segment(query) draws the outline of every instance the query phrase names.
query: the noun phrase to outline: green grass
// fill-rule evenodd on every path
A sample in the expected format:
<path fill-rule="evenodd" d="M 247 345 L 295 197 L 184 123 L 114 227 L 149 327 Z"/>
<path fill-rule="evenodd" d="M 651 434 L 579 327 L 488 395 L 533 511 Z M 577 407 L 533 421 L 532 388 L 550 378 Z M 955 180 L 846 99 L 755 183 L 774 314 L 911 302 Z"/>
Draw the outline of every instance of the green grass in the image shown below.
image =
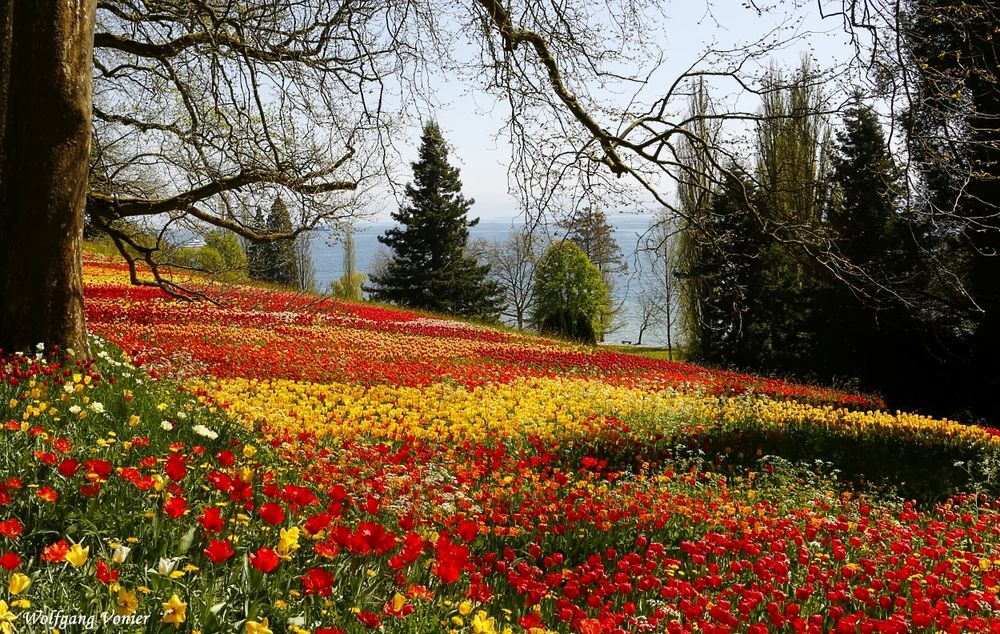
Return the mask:
<path fill-rule="evenodd" d="M 605 344 L 600 346 L 603 349 L 626 353 L 634 354 L 655 359 L 675 361 L 686 361 L 686 353 L 684 349 L 679 347 L 674 347 L 670 349 L 663 347 L 626 345 Z"/>

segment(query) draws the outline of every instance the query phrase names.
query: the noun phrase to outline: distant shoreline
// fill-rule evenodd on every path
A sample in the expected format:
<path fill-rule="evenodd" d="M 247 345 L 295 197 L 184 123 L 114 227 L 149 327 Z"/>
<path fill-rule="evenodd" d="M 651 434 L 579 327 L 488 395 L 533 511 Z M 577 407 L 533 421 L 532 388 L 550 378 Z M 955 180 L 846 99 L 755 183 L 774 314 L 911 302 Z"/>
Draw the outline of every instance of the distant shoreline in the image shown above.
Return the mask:
<path fill-rule="evenodd" d="M 642 235 L 649 230 L 655 219 L 652 214 L 608 214 L 608 221 L 613 229 L 613 234 L 629 268 L 624 275 L 616 275 L 613 299 L 616 304 L 621 303 L 622 307 L 620 321 L 622 326 L 607 336 L 607 343 L 632 342 L 638 340 L 639 316 L 635 289 L 641 284 L 641 275 L 636 272 L 636 250 Z M 309 246 L 315 268 L 317 287 L 321 290 L 329 289 L 330 283 L 343 275 L 343 243 L 330 236 L 335 232 L 323 231 L 313 235 Z M 356 271 L 367 274 L 377 253 L 382 249 L 388 254 L 388 249 L 379 243 L 377 238 L 397 223 L 390 221 L 360 221 L 353 236 L 356 258 Z M 500 219 L 482 220 L 468 231 L 470 241 L 484 239 L 493 243 L 505 240 L 523 225 L 522 218 Z M 648 343 L 656 343 L 659 339 L 650 339 Z"/>

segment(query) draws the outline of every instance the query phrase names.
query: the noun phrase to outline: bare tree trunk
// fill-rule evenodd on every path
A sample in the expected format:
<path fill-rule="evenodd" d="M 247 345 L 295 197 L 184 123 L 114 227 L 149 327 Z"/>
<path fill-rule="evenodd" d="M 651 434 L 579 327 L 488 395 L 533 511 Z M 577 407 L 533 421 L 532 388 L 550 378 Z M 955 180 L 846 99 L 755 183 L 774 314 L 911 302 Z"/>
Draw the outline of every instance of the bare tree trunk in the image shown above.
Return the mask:
<path fill-rule="evenodd" d="M 24 350 L 38 343 L 68 347 L 87 352 L 83 306 L 81 244 L 91 138 L 92 58 L 96 0 L 0 0 L 0 121 L 0 350 Z"/>

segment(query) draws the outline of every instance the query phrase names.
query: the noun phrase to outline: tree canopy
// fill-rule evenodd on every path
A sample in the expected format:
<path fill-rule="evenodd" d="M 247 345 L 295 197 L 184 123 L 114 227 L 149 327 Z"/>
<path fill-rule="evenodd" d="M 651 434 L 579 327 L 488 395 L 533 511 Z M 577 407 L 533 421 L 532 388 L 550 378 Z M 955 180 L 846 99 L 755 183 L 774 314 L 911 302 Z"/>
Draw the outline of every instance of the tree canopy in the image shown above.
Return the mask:
<path fill-rule="evenodd" d="M 603 335 L 603 316 L 607 311 L 609 302 L 608 293 L 600 271 L 577 244 L 568 240 L 555 243 L 546 249 L 535 267 L 532 315 L 532 323 L 542 333 L 559 335 L 589 343 L 596 343 Z"/>

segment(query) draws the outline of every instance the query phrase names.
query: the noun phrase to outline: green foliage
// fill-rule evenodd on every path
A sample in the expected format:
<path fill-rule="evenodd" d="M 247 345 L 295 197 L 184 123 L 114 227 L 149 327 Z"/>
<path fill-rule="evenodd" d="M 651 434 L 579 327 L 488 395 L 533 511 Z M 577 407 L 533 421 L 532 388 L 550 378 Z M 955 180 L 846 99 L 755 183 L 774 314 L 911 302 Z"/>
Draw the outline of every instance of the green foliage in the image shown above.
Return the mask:
<path fill-rule="evenodd" d="M 928 230 L 906 214 L 900 203 L 900 171 L 893 162 L 876 115 L 858 96 L 846 113 L 835 146 L 827 144 L 823 123 L 816 120 L 817 95 L 811 94 L 806 66 L 792 84 L 771 94 L 765 104 L 765 118 L 760 127 L 754 179 L 729 177 L 725 186 L 695 198 L 696 187 L 688 187 L 680 201 L 690 220 L 680 236 L 680 274 L 688 350 L 691 358 L 712 364 L 816 380 L 857 383 L 869 390 L 899 394 L 909 393 L 914 371 L 900 371 L 898 366 L 927 368 L 920 313 L 910 307 L 928 303 L 920 296 L 930 281 L 921 244 L 927 242 Z M 824 238 L 828 258 L 855 277 L 844 279 L 824 267 L 781 228 L 791 223 Z M 693 171 L 706 162 L 690 151 L 687 161 Z"/>
<path fill-rule="evenodd" d="M 830 129 L 823 114 L 825 96 L 808 62 L 804 60 L 792 80 L 786 80 L 780 70 L 773 68 L 766 79 L 761 115 L 757 131 L 757 160 L 755 175 L 767 207 L 764 213 L 776 221 L 804 224 L 816 223 L 820 220 L 829 196 L 828 190 Z"/>
<path fill-rule="evenodd" d="M 948 269 L 924 290 L 927 296 L 936 299 L 930 337 L 944 343 L 944 350 L 928 356 L 926 375 L 940 374 L 952 383 L 945 392 L 954 395 L 954 404 L 995 421 L 1000 417 L 1000 406 L 993 395 L 1000 392 L 1000 377 L 994 367 L 1000 352 L 1000 283 L 1000 205 L 996 194 L 1000 173 L 1000 72 L 1000 57 L 996 43 L 996 10 L 994 4 L 959 0 L 911 0 L 905 3 L 900 25 L 901 47 L 908 57 L 907 90 L 912 97 L 903 121 L 911 162 L 921 182 L 917 191 L 925 197 L 920 211 L 934 218 L 936 244 L 930 246 L 934 266 Z M 921 392 L 939 384 L 932 380 Z"/>
<path fill-rule="evenodd" d="M 217 230 L 209 233 L 205 238 L 205 245 L 201 248 L 202 258 L 212 258 L 216 263 L 213 268 L 204 265 L 205 270 L 216 273 L 233 274 L 239 278 L 245 274 L 248 264 L 246 255 L 240 245 L 237 236 L 229 231 Z M 215 254 L 210 256 L 209 253 Z"/>
<path fill-rule="evenodd" d="M 246 278 L 248 262 L 237 237 L 230 232 L 222 230 L 214 230 L 205 235 L 204 245 L 193 247 L 161 248 L 158 259 L 161 263 L 203 272 L 222 280 L 230 282 L 239 282 Z"/>
<path fill-rule="evenodd" d="M 681 204 L 688 208 L 690 222 L 684 227 L 679 249 L 688 350 L 692 357 L 704 362 L 781 373 L 803 369 L 814 353 L 814 334 L 822 319 L 816 312 L 815 300 L 821 293 L 811 256 L 784 232 L 791 228 L 818 227 L 829 199 L 828 127 L 819 112 L 823 97 L 805 62 L 794 78 L 787 82 L 777 70 L 770 72 L 757 133 L 757 152 L 753 176 L 734 165 L 721 187 L 712 185 L 717 179 L 692 183 L 682 190 Z M 707 136 L 682 155 L 692 173 L 713 161 L 701 148 L 709 144 L 711 130 L 700 130 L 699 137 Z M 698 92 L 691 111 L 694 117 L 707 115 L 707 98 Z"/>
<path fill-rule="evenodd" d="M 573 242 L 565 241 L 551 245 L 543 254 L 536 265 L 534 276 L 535 281 L 532 320 L 535 327 L 543 333 L 560 335 L 594 344 L 602 336 L 602 316 L 607 312 L 609 303 L 608 292 L 598 268 L 590 262 L 583 250 Z"/>
<path fill-rule="evenodd" d="M 748 181 L 731 177 L 723 189 L 710 198 L 710 202 L 684 229 L 679 240 L 678 271 L 681 282 L 687 352 L 690 358 L 721 365 L 744 365 L 755 344 L 747 340 L 746 332 L 755 328 L 752 321 L 756 316 L 749 312 L 753 289 L 761 284 L 761 252 L 766 242 L 759 225 L 746 208 L 746 199 L 753 196 L 754 190 Z"/>
<path fill-rule="evenodd" d="M 498 317 L 501 301 L 501 291 L 496 283 L 488 279 L 489 268 L 467 255 L 468 229 L 478 223 L 478 219 L 468 220 L 467 213 L 474 201 L 462 195 L 458 169 L 449 164 L 447 147 L 438 125 L 432 122 L 425 125 L 418 160 L 412 164 L 415 179 L 405 189 L 410 202 L 391 215 L 400 226 L 388 230 L 378 241 L 393 249 L 393 257 L 385 269 L 370 276 L 371 286 L 366 288 L 373 300 L 393 303 L 420 309 L 493 321 Z"/>
<path fill-rule="evenodd" d="M 712 349 L 715 330 L 708 325 L 717 318 L 708 314 L 713 311 L 713 305 L 724 305 L 713 290 L 708 276 L 713 271 L 720 271 L 723 254 L 713 249 L 715 228 L 715 221 L 724 218 L 713 213 L 718 177 L 716 166 L 717 157 L 712 150 L 719 130 L 718 120 L 709 118 L 713 113 L 709 96 L 703 79 L 693 86 L 688 113 L 688 133 L 678 141 L 678 208 L 686 222 L 682 225 L 677 237 L 676 262 L 681 325 L 687 345 L 694 357 L 711 358 L 711 354 L 700 352 L 700 348 L 706 346 Z"/>
<path fill-rule="evenodd" d="M 336 280 L 331 282 L 330 291 L 332 295 L 338 298 L 353 301 L 360 301 L 362 298 L 362 285 L 368 277 L 362 273 L 356 272 L 352 274 L 345 274 Z"/>
<path fill-rule="evenodd" d="M 811 373 L 810 360 L 816 358 L 815 332 L 824 327 L 825 317 L 817 313 L 816 300 L 825 292 L 817 275 L 818 266 L 812 254 L 795 240 L 795 232 L 806 226 L 818 233 L 829 200 L 830 150 L 830 129 L 822 112 L 825 97 L 808 62 L 804 61 L 795 75 L 787 82 L 779 71 L 772 69 L 758 127 L 756 180 L 759 185 L 752 204 L 757 210 L 760 225 L 774 227 L 760 244 L 754 274 L 747 287 L 747 322 L 744 327 L 738 364 L 773 373 L 801 372 L 806 375 Z"/>
<path fill-rule="evenodd" d="M 615 274 L 620 272 L 624 273 L 627 267 L 620 249 L 613 235 L 613 229 L 608 222 L 605 212 L 598 207 L 588 206 L 582 209 L 578 209 L 569 217 L 558 223 L 558 227 L 566 231 L 565 238 L 579 246 L 601 273 L 602 279 L 609 295 L 612 293 Z M 616 312 L 609 301 L 601 319 L 602 323 L 600 332 L 607 332 L 613 329 L 613 322 Z M 598 335 L 599 340 L 603 339 L 603 335 Z"/>

